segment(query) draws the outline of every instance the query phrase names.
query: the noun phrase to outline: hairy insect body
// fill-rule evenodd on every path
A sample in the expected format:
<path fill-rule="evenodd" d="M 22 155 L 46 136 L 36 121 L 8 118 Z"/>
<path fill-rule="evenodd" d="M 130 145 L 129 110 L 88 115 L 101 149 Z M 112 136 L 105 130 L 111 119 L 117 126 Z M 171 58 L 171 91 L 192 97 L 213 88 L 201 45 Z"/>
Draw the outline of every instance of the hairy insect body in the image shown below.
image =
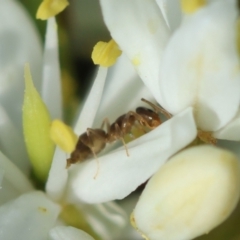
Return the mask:
<path fill-rule="evenodd" d="M 69 159 L 67 159 L 67 163 L 66 168 L 70 167 L 70 165 L 79 162 L 81 162 L 91 157 L 95 154 L 99 153 L 102 149 L 104 149 L 106 144 L 105 140 L 106 138 L 106 134 L 104 130 L 100 129 L 88 129 L 86 132 L 79 136 L 78 142 L 77 142 L 75 150 L 72 152 Z"/>

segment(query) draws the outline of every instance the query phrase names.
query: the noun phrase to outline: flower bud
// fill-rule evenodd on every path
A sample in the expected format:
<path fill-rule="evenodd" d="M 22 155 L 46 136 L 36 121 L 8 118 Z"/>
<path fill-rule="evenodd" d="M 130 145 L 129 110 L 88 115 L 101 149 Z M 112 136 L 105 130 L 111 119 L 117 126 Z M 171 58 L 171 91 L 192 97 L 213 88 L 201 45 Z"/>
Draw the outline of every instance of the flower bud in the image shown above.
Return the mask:
<path fill-rule="evenodd" d="M 156 240 L 160 239 L 171 240 L 181 240 L 192 239 L 203 234 L 206 234 L 226 219 L 234 209 L 239 199 L 240 179 L 240 168 L 238 160 L 231 152 L 211 146 L 199 146 L 184 150 L 170 159 L 163 167 L 161 167 L 148 183 L 140 198 L 132 215 L 132 225 L 147 239 Z"/>

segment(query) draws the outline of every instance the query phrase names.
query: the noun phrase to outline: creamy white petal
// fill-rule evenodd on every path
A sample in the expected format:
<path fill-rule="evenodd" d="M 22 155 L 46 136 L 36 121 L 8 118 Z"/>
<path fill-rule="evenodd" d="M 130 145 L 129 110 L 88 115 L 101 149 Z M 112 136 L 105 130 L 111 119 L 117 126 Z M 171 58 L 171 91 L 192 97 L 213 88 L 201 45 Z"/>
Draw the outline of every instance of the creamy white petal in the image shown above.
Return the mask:
<path fill-rule="evenodd" d="M 143 105 L 141 98 L 143 97 L 149 100 L 153 99 L 152 95 L 148 89 L 143 83 L 140 79 L 130 61 L 124 54 L 122 54 L 115 65 L 109 69 L 107 76 L 106 82 L 102 96 L 101 103 L 97 112 L 93 127 L 99 128 L 101 126 L 103 119 L 108 118 L 112 123 L 116 118 L 130 110 L 134 110 L 138 106 Z"/>
<path fill-rule="evenodd" d="M 24 173 L 28 175 L 30 168 L 30 164 L 26 150 L 25 144 L 24 143 L 22 134 L 19 131 L 8 115 L 5 109 L 0 105 L 0 148 L 3 153 Z"/>
<path fill-rule="evenodd" d="M 57 226 L 50 230 L 49 236 L 51 240 L 94 240 L 90 235 L 79 229 L 72 227 L 61 226 Z"/>
<path fill-rule="evenodd" d="M 165 20 L 169 28 L 172 32 L 179 27 L 180 23 L 181 23 L 182 13 L 181 9 L 180 2 L 179 0 L 156 0 L 157 3 L 161 10 Z"/>
<path fill-rule="evenodd" d="M 86 131 L 87 128 L 92 126 L 94 120 L 96 115 L 97 110 L 100 104 L 101 99 L 104 87 L 107 74 L 107 68 L 103 67 L 99 67 L 96 78 L 95 79 L 92 87 L 84 104 L 74 129 L 75 133 L 79 135 Z"/>
<path fill-rule="evenodd" d="M 57 201 L 61 199 L 64 193 L 68 177 L 68 171 L 66 168 L 66 164 L 67 154 L 60 149 L 57 146 L 54 154 L 52 163 L 48 178 L 46 185 L 46 191 L 49 196 L 54 200 Z"/>
<path fill-rule="evenodd" d="M 229 122 L 233 118 L 237 111 L 240 99 L 240 84 L 239 61 L 236 49 L 236 20 L 238 12 L 231 0 L 229 1 L 221 1 L 211 4 L 207 7 L 200 10 L 191 16 L 180 28 L 171 39 L 167 47 L 162 60 L 160 82 L 159 87 L 161 91 L 163 98 L 160 103 L 169 111 L 174 114 L 178 113 L 188 106 L 193 106 L 197 124 L 202 130 L 215 131 L 219 129 Z"/>
<path fill-rule="evenodd" d="M 168 158 L 191 142 L 196 136 L 196 128 L 192 113 L 192 108 L 188 108 L 183 112 L 167 121 L 157 128 L 149 133 L 129 143 L 128 146 L 130 157 L 126 156 L 125 149 L 121 148 L 114 151 L 108 154 L 98 158 L 99 162 L 99 171 L 95 179 L 94 177 L 97 172 L 97 161 L 86 161 L 85 163 L 73 165 L 70 169 L 70 176 L 67 195 L 74 201 L 82 200 L 88 203 L 99 203 L 117 199 L 121 199 L 127 196 L 156 172 L 158 168 L 166 162 Z"/>
<path fill-rule="evenodd" d="M 239 109 L 235 117 L 225 126 L 219 130 L 215 132 L 213 136 L 219 139 L 222 139 L 236 141 L 240 141 L 240 111 Z"/>
<path fill-rule="evenodd" d="M 29 61 L 33 77 L 36 88 L 40 90 L 41 78 L 42 51 L 41 46 L 40 39 L 32 22 L 26 11 L 22 7 L 18 1 L 10 0 L 1 0 L 0 3 L 0 86 L 1 84 L 0 93 L 0 99 L 1 103 L 7 111 L 8 114 L 19 130 L 22 129 L 22 120 L 21 113 L 24 89 L 24 80 L 23 76 L 24 64 Z"/>
<path fill-rule="evenodd" d="M 86 218 L 86 219 L 93 229 L 98 235 L 102 239 L 106 240 L 119 239 L 123 236 L 123 233 L 126 229 L 129 221 L 128 217 L 121 207 L 119 207 L 117 203 L 113 202 L 109 202 L 101 204 L 79 204 L 79 200 L 76 206 L 83 213 Z"/>
<path fill-rule="evenodd" d="M 45 41 L 44 55 L 43 64 L 43 74 L 42 89 L 41 93 L 42 97 L 50 112 L 51 117 L 54 119 L 62 119 L 62 94 L 60 74 L 59 54 L 58 51 L 58 41 L 57 24 L 54 17 L 47 20 L 47 27 Z"/>
<path fill-rule="evenodd" d="M 147 0 L 149 1 L 141 0 L 100 0 L 101 4 L 104 20 L 113 38 L 135 66 L 138 73 L 141 78 L 152 93 L 154 97 L 158 100 L 159 96 L 158 82 L 160 61 L 164 47 L 165 47 L 169 36 L 169 30 L 158 6 L 155 0 Z"/>
<path fill-rule="evenodd" d="M 19 196 L 21 194 L 32 190 L 33 188 L 31 183 L 27 177 L 12 163 L 9 159 L 0 152 L 0 165 L 1 173 L 3 173 L 3 178 L 0 191 L 0 205 L 14 198 Z"/>
<path fill-rule="evenodd" d="M 23 195 L 12 201 L 5 204 L 0 207 L 0 239 L 9 240 L 23 239 L 26 240 L 40 240 L 47 239 L 49 230 L 54 226 L 55 222 L 60 211 L 60 207 L 56 204 L 49 200 L 44 193 L 35 191 Z"/>
<path fill-rule="evenodd" d="M 235 155 L 228 151 L 208 145 L 203 145 L 186 149 L 177 154 L 166 163 L 150 180 L 147 184 L 133 212 L 133 218 L 137 227 L 148 239 L 155 240 L 163 239 L 180 240 L 187 240 L 194 239 L 198 236 L 208 233 L 214 228 L 227 219 L 234 209 L 239 201 L 240 189 L 240 165 L 239 160 Z M 226 237 L 225 235 L 225 239 L 233 239 Z M 220 239 L 214 237 L 211 239 Z"/>

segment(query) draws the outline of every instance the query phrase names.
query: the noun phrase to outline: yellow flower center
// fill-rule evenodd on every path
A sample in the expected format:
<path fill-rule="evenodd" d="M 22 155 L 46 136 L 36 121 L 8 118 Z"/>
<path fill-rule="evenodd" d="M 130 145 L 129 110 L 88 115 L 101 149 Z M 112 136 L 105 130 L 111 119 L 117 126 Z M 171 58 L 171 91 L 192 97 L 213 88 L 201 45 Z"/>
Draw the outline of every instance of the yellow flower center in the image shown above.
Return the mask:
<path fill-rule="evenodd" d="M 36 17 L 38 19 L 45 20 L 56 15 L 64 10 L 69 4 L 70 3 L 66 0 L 44 0 L 40 5 L 37 12 Z"/>
<path fill-rule="evenodd" d="M 200 8 L 206 5 L 206 0 L 181 0 L 181 7 L 183 12 L 186 13 L 192 13 L 199 9 Z"/>
<path fill-rule="evenodd" d="M 94 64 L 98 64 L 101 66 L 105 67 L 109 67 L 113 65 L 116 61 L 119 56 L 120 56 L 122 52 L 119 48 L 116 42 L 113 39 L 108 42 L 103 42 L 101 41 L 96 44 L 93 49 L 92 55 L 92 59 L 94 63 Z"/>

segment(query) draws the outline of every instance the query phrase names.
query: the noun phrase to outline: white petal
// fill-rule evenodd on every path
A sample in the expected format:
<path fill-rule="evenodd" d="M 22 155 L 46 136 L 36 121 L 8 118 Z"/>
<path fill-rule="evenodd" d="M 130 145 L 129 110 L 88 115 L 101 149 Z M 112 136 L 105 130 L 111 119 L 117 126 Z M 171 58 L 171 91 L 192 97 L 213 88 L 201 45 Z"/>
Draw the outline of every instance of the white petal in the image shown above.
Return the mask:
<path fill-rule="evenodd" d="M 42 52 L 40 40 L 35 28 L 32 23 L 30 18 L 27 13 L 22 7 L 18 1 L 8 0 L 1 0 L 0 3 L 0 86 L 1 84 L 0 93 L 0 99 L 1 103 L 16 126 L 17 128 L 22 130 L 22 120 L 21 113 L 24 89 L 24 81 L 23 76 L 24 64 L 29 61 L 32 73 L 35 85 L 39 90 L 41 81 L 41 74 Z M 22 27 L 20 27 L 20 22 Z"/>
<path fill-rule="evenodd" d="M 133 110 L 138 106 L 143 104 L 140 99 L 143 97 L 148 100 L 152 100 L 153 98 L 147 87 L 143 84 L 129 60 L 124 54 L 122 54 L 115 65 L 109 69 L 101 101 L 93 126 L 98 128 L 101 126 L 103 119 L 108 118 L 110 122 L 114 122 L 116 118 L 125 113 L 131 110 Z"/>
<path fill-rule="evenodd" d="M 46 185 L 46 191 L 49 196 L 54 200 L 57 201 L 61 199 L 64 193 L 68 177 L 68 171 L 66 168 L 66 162 L 67 154 L 57 147 L 55 151 L 51 167 Z"/>
<path fill-rule="evenodd" d="M 97 75 L 94 81 L 93 85 L 84 105 L 82 110 L 79 116 L 76 124 L 74 129 L 75 133 L 79 135 L 86 131 L 87 128 L 92 126 L 98 107 L 100 104 L 101 99 L 107 74 L 107 68 L 101 67 L 99 67 Z"/>
<path fill-rule="evenodd" d="M 240 141 L 240 111 L 239 109 L 235 117 L 225 126 L 219 130 L 215 132 L 213 136 L 216 138 L 221 139 L 237 141 Z"/>
<path fill-rule="evenodd" d="M 93 229 L 101 239 L 108 240 L 117 239 L 121 239 L 122 234 L 125 230 L 129 221 L 128 217 L 124 211 L 119 207 L 117 203 L 113 202 L 109 202 L 101 204 L 79 204 L 79 200 L 77 206 L 82 213 L 83 213 L 86 218 L 86 219 Z"/>
<path fill-rule="evenodd" d="M 27 175 L 28 175 L 30 168 L 30 164 L 26 150 L 22 134 L 19 131 L 8 115 L 4 108 L 0 105 L 0 147 L 2 152 L 22 171 Z"/>
<path fill-rule="evenodd" d="M 30 192 L 32 193 L 25 194 L 14 200 L 0 207 L 0 239 L 9 240 L 21 239 L 28 240 L 40 240 L 47 239 L 49 230 L 54 226 L 57 217 L 60 211 L 60 207 L 56 204 L 47 199 L 45 195 L 41 192 Z"/>
<path fill-rule="evenodd" d="M 179 27 L 179 26 L 181 22 L 182 14 L 181 10 L 180 1 L 178 0 L 156 0 L 157 3 L 161 10 L 165 20 L 168 26 L 172 32 Z"/>
<path fill-rule="evenodd" d="M 49 234 L 51 240 L 94 240 L 90 235 L 79 229 L 72 227 L 61 226 L 57 226 L 57 227 L 52 228 Z"/>
<path fill-rule="evenodd" d="M 191 107 L 180 114 L 167 121 L 154 130 L 138 139 L 128 144 L 128 146 L 130 157 L 127 157 L 125 150 L 121 148 L 107 155 L 98 158 L 99 162 L 99 171 L 95 180 L 94 177 L 97 171 L 97 161 L 86 161 L 85 163 L 77 165 L 71 167 L 70 172 L 70 177 L 68 189 L 68 194 L 70 198 L 77 199 L 75 201 L 81 200 L 90 203 L 99 203 L 117 199 L 121 199 L 125 197 L 137 188 L 141 184 L 145 182 L 158 168 L 166 162 L 168 158 L 191 142 L 196 137 L 196 129 Z"/>
<path fill-rule="evenodd" d="M 74 130 L 79 135 L 89 127 L 91 127 L 95 117 L 101 99 L 104 86 L 107 73 L 107 68 L 100 67 L 97 75 L 87 99 L 81 112 Z M 55 152 L 48 179 L 46 186 L 46 190 L 49 196 L 56 201 L 56 200 L 60 200 L 65 190 L 66 185 L 68 178 L 68 171 L 66 168 L 66 160 L 67 156 L 64 152 L 57 148 Z"/>
<path fill-rule="evenodd" d="M 0 191 L 0 205 L 14 198 L 19 196 L 21 194 L 32 190 L 33 189 L 32 185 L 25 175 L 5 156 L 0 152 L 0 167 L 1 171 L 3 174 L 3 178 Z"/>
<path fill-rule="evenodd" d="M 58 47 L 57 24 L 54 17 L 47 20 L 47 28 L 46 33 L 45 44 L 43 64 L 43 72 L 42 93 L 42 97 L 50 112 L 50 114 L 53 119 L 57 118 L 58 119 L 62 119 L 62 94 L 60 74 Z"/>
<path fill-rule="evenodd" d="M 162 60 L 162 66 L 160 82 L 159 86 L 162 93 L 163 98 L 160 103 L 169 111 L 174 114 L 178 113 L 188 106 L 194 107 L 197 124 L 202 130 L 215 131 L 222 127 L 231 120 L 237 111 L 240 99 L 240 84 L 239 61 L 236 49 L 236 26 L 237 10 L 231 1 L 220 1 L 209 5 L 209 6 L 198 11 L 187 20 L 171 39 Z"/>
<path fill-rule="evenodd" d="M 130 0 L 102 0 L 100 1 L 102 8 L 104 20 L 113 38 L 119 45 L 121 49 L 135 65 L 137 71 L 147 87 L 149 88 L 155 98 L 158 100 L 159 94 L 158 84 L 160 57 L 162 56 L 162 52 L 166 44 L 169 37 L 169 30 L 155 0 Z"/>

